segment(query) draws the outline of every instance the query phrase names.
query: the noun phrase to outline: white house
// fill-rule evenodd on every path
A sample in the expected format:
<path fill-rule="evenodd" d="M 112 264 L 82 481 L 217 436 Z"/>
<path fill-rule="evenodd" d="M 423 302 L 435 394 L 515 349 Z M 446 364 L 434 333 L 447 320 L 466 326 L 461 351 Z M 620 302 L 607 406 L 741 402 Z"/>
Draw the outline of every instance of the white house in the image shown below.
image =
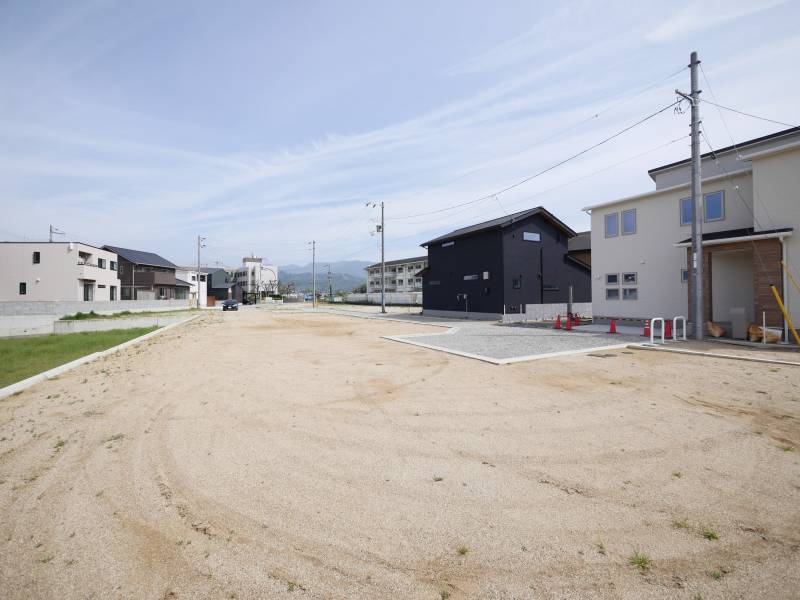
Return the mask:
<path fill-rule="evenodd" d="M 701 321 L 720 323 L 735 337 L 743 337 L 741 324 L 760 323 L 764 314 L 769 326 L 788 328 L 770 287 L 775 284 L 795 324 L 800 323 L 800 295 L 782 269 L 781 260 L 785 261 L 797 280 L 800 267 L 800 199 L 800 128 L 793 128 L 705 154 L 702 158 L 704 277 L 704 314 Z M 685 315 L 694 323 L 693 311 L 689 301 L 691 244 L 690 158 L 649 170 L 656 190 L 625 198 L 611 200 L 584 209 L 591 213 L 592 299 L 594 316 L 639 319 Z"/>
<path fill-rule="evenodd" d="M 192 267 L 178 267 L 175 272 L 175 278 L 189 284 L 189 297 L 191 306 L 196 306 L 199 285 L 200 306 L 204 308 L 207 304 L 207 291 L 206 274 L 202 272 L 198 273 L 197 269 Z"/>
<path fill-rule="evenodd" d="M 2 275 L 0 287 L 0 301 L 96 301 L 119 300 L 118 258 L 116 253 L 78 242 L 0 242 L 0 271 Z"/>

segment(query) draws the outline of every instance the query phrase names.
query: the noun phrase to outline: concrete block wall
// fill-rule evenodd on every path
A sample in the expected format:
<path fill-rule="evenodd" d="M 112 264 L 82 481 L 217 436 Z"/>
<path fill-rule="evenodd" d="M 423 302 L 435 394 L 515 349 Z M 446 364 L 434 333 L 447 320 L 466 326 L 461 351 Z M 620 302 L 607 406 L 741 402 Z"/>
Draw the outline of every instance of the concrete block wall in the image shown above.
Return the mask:
<path fill-rule="evenodd" d="M 133 312 L 161 310 L 178 310 L 192 307 L 189 300 L 183 299 L 181 300 L 127 300 L 87 302 L 81 301 L 6 301 L 0 302 L 0 316 L 49 315 L 59 318 L 65 315 L 81 312 L 87 313 L 93 310 L 100 314 L 109 314 L 127 310 Z"/>
<path fill-rule="evenodd" d="M 161 327 L 179 322 L 187 318 L 184 314 L 171 316 L 167 315 L 162 315 L 106 319 L 90 319 L 55 321 L 52 325 L 52 333 L 61 334 L 94 331 L 104 331 L 116 329 L 128 329 L 144 327 Z"/>
<path fill-rule="evenodd" d="M 422 292 L 416 292 L 402 293 L 394 292 L 387 292 L 385 295 L 385 300 L 387 304 L 422 305 Z M 365 294 L 351 293 L 346 296 L 346 301 L 354 303 L 363 303 L 381 305 L 381 293 L 369 293 Z"/>

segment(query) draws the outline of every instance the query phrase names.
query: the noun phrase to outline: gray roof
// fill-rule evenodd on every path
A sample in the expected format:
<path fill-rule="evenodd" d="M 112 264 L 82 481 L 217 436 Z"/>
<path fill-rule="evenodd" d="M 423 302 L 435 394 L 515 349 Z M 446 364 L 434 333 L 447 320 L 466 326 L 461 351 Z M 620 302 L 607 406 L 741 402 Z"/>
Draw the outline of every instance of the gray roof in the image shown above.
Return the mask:
<path fill-rule="evenodd" d="M 521 220 L 537 215 L 540 215 L 550 221 L 557 227 L 563 230 L 568 236 L 572 236 L 576 235 L 574 231 L 544 208 L 540 206 L 535 208 L 522 211 L 470 226 L 455 230 L 451 232 L 428 241 L 421 244 L 423 247 L 431 244 L 463 237 L 491 229 L 501 229 Z"/>
<path fill-rule="evenodd" d="M 581 232 L 568 240 L 568 251 L 572 252 L 590 250 L 591 248 L 591 234 L 590 230 L 585 232 Z"/>
<path fill-rule="evenodd" d="M 423 256 L 414 257 L 410 258 L 400 259 L 389 261 L 385 261 L 385 265 L 389 266 L 408 263 L 413 263 L 418 262 L 427 261 L 428 259 L 427 255 Z M 367 269 L 376 268 L 381 266 L 380 262 L 368 266 L 364 268 Z"/>
<path fill-rule="evenodd" d="M 114 252 L 119 256 L 132 263 L 137 264 L 142 264 L 152 266 L 156 266 L 174 269 L 179 267 L 160 256 L 154 253 L 105 245 L 103 248 Z"/>
<path fill-rule="evenodd" d="M 191 284 L 176 277 L 175 280 L 175 285 L 179 287 L 191 287 Z"/>

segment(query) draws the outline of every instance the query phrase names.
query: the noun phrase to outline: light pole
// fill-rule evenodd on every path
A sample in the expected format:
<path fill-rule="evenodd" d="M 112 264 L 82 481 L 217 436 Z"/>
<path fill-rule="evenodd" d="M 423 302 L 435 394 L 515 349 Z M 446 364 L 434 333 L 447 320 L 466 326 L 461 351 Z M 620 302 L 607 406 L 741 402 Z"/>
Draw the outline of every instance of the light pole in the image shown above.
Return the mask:
<path fill-rule="evenodd" d="M 196 282 L 197 286 L 196 299 L 196 306 L 199 310 L 200 306 L 200 249 L 206 245 L 203 242 L 207 239 L 198 235 L 197 238 L 197 267 Z"/>

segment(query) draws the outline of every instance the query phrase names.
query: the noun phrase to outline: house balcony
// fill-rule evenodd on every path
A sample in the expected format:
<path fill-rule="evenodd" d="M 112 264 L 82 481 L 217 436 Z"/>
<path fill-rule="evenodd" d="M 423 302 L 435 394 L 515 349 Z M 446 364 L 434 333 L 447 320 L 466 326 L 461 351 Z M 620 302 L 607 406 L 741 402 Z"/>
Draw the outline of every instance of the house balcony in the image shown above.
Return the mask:
<path fill-rule="evenodd" d="M 78 266 L 78 279 L 95 281 L 102 270 L 98 267 L 96 263 L 92 263 L 79 260 L 77 264 Z"/>

